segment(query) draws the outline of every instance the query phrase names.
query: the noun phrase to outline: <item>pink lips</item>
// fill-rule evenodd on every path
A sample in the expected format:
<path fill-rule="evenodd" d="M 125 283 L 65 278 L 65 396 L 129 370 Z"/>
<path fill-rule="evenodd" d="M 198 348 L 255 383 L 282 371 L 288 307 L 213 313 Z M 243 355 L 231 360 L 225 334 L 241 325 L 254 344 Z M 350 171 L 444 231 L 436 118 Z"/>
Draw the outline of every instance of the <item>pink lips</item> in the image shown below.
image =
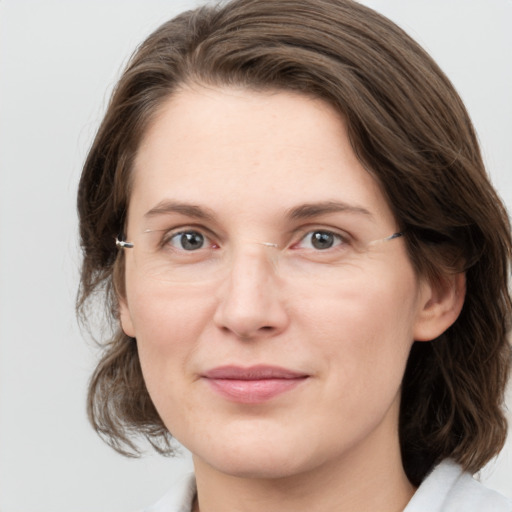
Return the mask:
<path fill-rule="evenodd" d="M 234 366 L 228 366 L 218 367 L 208 371 L 202 376 L 208 383 L 213 390 L 231 401 L 250 404 L 262 403 L 296 387 L 308 378 L 307 374 L 299 373 L 279 367 L 259 365 L 246 368 Z"/>

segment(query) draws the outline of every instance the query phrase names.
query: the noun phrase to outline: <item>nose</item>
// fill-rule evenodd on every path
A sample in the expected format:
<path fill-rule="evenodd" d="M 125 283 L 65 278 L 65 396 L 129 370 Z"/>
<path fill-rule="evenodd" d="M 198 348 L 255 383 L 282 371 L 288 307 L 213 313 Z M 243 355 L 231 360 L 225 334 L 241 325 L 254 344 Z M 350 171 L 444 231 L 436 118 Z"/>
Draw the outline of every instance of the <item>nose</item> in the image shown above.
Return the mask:
<path fill-rule="evenodd" d="M 241 254 L 234 255 L 230 272 L 218 291 L 218 304 L 214 317 L 216 326 L 226 332 L 230 332 L 240 339 L 251 339 L 274 336 L 285 329 L 289 321 L 283 295 L 283 287 L 280 279 L 276 272 L 275 262 L 270 252 L 275 248 L 260 246 L 245 251 Z"/>

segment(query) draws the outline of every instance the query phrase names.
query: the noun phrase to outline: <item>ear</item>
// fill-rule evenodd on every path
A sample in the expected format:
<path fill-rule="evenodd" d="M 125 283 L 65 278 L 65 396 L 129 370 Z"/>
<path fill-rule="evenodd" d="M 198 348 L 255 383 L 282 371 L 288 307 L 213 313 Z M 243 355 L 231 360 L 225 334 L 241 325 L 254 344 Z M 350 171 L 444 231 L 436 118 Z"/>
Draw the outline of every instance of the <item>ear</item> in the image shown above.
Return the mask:
<path fill-rule="evenodd" d="M 122 297 L 118 297 L 119 305 L 119 318 L 122 330 L 126 335 L 131 337 L 135 337 L 135 332 L 130 312 L 126 299 Z"/>
<path fill-rule="evenodd" d="M 430 341 L 438 337 L 450 327 L 457 319 L 462 309 L 464 302 L 466 290 L 466 283 L 465 272 L 444 276 L 433 283 L 424 281 L 420 305 L 421 309 L 417 317 L 414 330 L 414 339 L 417 341 Z"/>

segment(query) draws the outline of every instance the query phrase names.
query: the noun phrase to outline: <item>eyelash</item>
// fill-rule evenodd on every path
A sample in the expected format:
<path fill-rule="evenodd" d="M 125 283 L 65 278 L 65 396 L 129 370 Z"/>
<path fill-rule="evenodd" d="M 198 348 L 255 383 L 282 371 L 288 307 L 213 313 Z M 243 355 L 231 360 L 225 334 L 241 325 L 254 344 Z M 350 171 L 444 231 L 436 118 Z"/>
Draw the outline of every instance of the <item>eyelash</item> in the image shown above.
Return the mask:
<path fill-rule="evenodd" d="M 212 237 L 206 234 L 203 229 L 199 228 L 189 227 L 184 228 L 178 228 L 178 230 L 173 230 L 166 232 L 161 241 L 160 245 L 165 248 L 166 246 L 170 246 L 173 250 L 181 250 L 185 252 L 196 252 L 194 251 L 187 251 L 182 248 L 175 247 L 172 245 L 172 241 L 181 235 L 181 236 L 189 234 L 197 234 L 202 236 L 205 241 L 209 241 Z M 212 243 L 209 248 L 214 249 L 219 248 L 219 244 Z M 203 250 L 203 247 L 199 248 Z"/>
<path fill-rule="evenodd" d="M 316 252 L 324 252 L 330 249 L 336 250 L 335 249 L 341 246 L 346 246 L 349 242 L 348 235 L 343 235 L 335 231 L 323 228 L 316 228 L 305 231 L 298 241 L 290 246 L 292 249 L 296 249 L 298 245 L 306 241 L 309 236 L 310 240 L 310 245 L 314 246 L 306 249 Z M 323 248 L 314 247 L 315 238 L 312 237 L 316 234 L 322 235 L 315 240 L 321 242 L 322 238 L 326 241 L 326 237 L 330 237 L 333 245 Z"/>

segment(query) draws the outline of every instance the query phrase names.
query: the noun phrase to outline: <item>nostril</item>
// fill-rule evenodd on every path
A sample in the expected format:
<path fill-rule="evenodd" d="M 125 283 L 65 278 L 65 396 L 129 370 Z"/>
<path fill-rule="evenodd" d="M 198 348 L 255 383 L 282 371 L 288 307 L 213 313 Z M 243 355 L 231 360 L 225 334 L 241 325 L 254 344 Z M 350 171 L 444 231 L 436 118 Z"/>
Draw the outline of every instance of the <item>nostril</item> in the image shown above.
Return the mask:
<path fill-rule="evenodd" d="M 223 327 L 223 328 L 226 332 L 230 332 L 234 333 L 237 337 L 244 340 L 251 339 L 259 332 L 261 334 L 262 330 L 264 332 L 272 332 L 276 329 L 275 328 L 271 326 L 263 326 L 251 332 L 248 332 L 238 331 L 232 328 L 228 327 Z"/>

